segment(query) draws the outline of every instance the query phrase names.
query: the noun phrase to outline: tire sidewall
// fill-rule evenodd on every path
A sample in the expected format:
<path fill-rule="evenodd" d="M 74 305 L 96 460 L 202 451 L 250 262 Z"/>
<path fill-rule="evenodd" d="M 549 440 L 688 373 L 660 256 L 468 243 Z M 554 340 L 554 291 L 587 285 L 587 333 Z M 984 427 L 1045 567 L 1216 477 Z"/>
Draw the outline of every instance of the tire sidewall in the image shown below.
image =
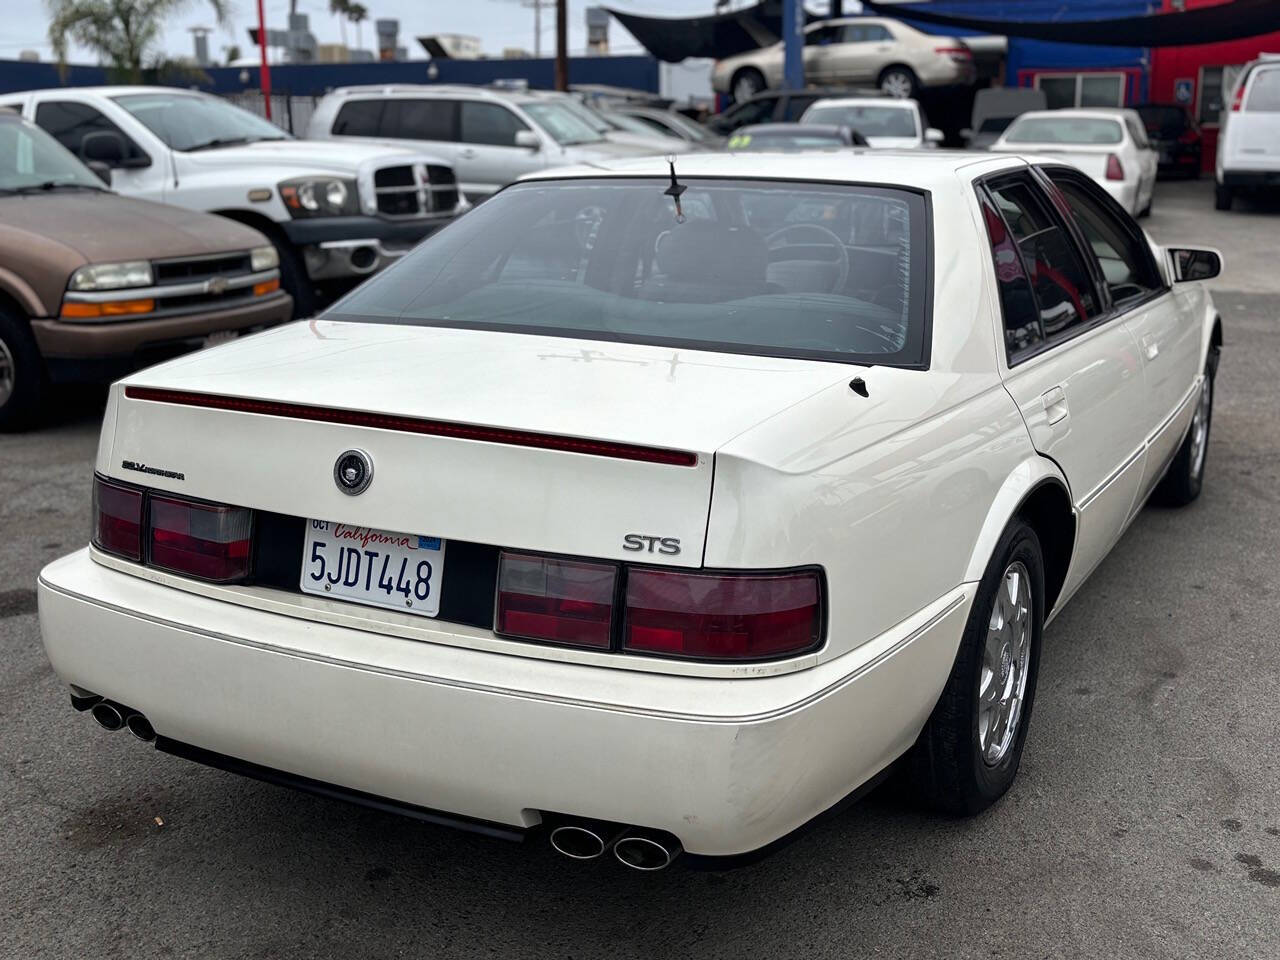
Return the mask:
<path fill-rule="evenodd" d="M 1206 366 L 1204 386 L 1209 392 L 1209 405 L 1206 413 L 1204 443 L 1206 448 L 1197 471 L 1190 455 L 1187 458 L 1188 486 L 1193 498 L 1198 497 L 1203 488 L 1204 479 L 1207 468 L 1209 447 L 1213 417 L 1213 405 L 1216 398 L 1215 389 L 1215 366 L 1211 359 Z M 1198 397 L 1197 403 L 1201 402 Z"/>
<path fill-rule="evenodd" d="M 21 429 L 31 423 L 37 411 L 40 398 L 44 392 L 46 373 L 39 350 L 24 320 L 14 315 L 11 310 L 0 307 L 0 337 L 13 359 L 14 369 L 14 389 L 7 402 L 0 406 L 0 431 Z"/>
<path fill-rule="evenodd" d="M 909 91 L 902 99 L 909 99 L 919 93 L 919 82 L 913 71 L 903 66 L 894 66 L 885 69 L 881 74 L 878 80 L 878 86 L 882 92 L 888 93 L 884 86 L 885 82 L 890 76 L 897 75 L 903 76 L 908 81 Z"/>
<path fill-rule="evenodd" d="M 998 799 L 1010 786 L 1017 772 L 1030 723 L 1037 685 L 1044 620 L 1044 571 L 1042 553 L 1038 538 L 1030 526 L 1020 521 L 1009 527 L 982 580 L 965 640 L 975 646 L 969 686 L 970 695 L 969 742 L 973 782 L 976 792 L 988 802 Z M 1032 632 L 1028 656 L 1027 679 L 1021 712 L 1014 738 L 1005 754 L 997 764 L 989 766 L 984 760 L 978 736 L 978 710 L 982 663 L 982 650 L 996 595 L 1002 584 L 1006 569 L 1015 561 L 1021 561 L 1029 573 L 1032 599 Z"/>

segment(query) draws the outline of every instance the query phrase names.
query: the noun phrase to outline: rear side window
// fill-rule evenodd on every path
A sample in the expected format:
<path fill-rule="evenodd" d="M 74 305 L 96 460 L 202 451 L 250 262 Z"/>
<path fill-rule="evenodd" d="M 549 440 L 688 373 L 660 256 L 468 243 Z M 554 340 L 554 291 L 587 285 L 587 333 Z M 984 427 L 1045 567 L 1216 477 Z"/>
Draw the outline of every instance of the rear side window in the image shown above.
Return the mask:
<path fill-rule="evenodd" d="M 1051 170 L 1048 175 L 1059 191 L 1074 220 L 1097 258 L 1112 299 L 1118 305 L 1148 296 L 1164 286 L 1147 245 L 1139 233 L 1114 211 L 1106 195 L 1090 181 L 1067 171 Z"/>
<path fill-rule="evenodd" d="M 1016 354 L 1034 347 L 1035 343 L 1065 334 L 1100 314 L 1100 307 L 1090 277 L 1062 222 L 1058 219 L 1040 188 L 1026 174 L 995 181 L 988 185 L 991 200 L 1018 250 L 1023 274 L 1029 282 L 1035 301 L 1040 331 L 1023 347 L 1020 334 L 1010 333 L 1026 326 L 1025 311 L 1006 316 L 1006 339 L 1012 363 Z M 999 277 L 1001 252 L 997 252 L 997 273 Z M 994 251 L 999 233 L 991 235 Z M 992 232 L 992 222 L 988 217 L 988 231 Z"/>
<path fill-rule="evenodd" d="M 462 101 L 460 112 L 460 138 L 462 142 L 487 145 L 514 146 L 516 133 L 529 128 L 516 115 L 506 108 L 496 104 L 474 101 Z"/>
<path fill-rule="evenodd" d="M 386 104 L 386 100 L 359 100 L 345 103 L 339 111 L 330 130 L 336 135 L 373 137 L 384 135 L 381 126 Z"/>
<path fill-rule="evenodd" d="M 812 96 L 795 95 L 789 98 L 786 107 L 784 120 L 790 122 L 798 121 L 810 106 L 817 101 L 818 97 Z"/>
<path fill-rule="evenodd" d="M 441 141 L 456 141 L 456 121 L 458 105 L 456 101 L 431 99 L 396 99 L 388 102 L 382 124 L 384 136 L 406 139 Z"/>
<path fill-rule="evenodd" d="M 126 160 L 146 156 L 115 124 L 94 107 L 79 103 L 66 101 L 45 101 L 36 106 L 35 122 L 52 135 L 79 158 L 84 159 L 82 144 L 87 135 L 98 132 L 108 132 L 117 134 L 125 143 Z"/>
<path fill-rule="evenodd" d="M 1257 70 L 1252 81 L 1244 107 L 1245 112 L 1280 112 L 1280 70 L 1275 69 Z"/>

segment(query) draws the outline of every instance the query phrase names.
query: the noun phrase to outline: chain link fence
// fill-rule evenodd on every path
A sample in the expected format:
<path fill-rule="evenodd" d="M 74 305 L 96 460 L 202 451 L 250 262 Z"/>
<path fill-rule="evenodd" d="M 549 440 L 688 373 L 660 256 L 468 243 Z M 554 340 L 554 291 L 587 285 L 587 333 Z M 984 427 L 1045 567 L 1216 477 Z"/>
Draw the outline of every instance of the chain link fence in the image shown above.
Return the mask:
<path fill-rule="evenodd" d="M 273 92 L 270 97 L 271 107 L 271 120 L 278 126 L 296 136 L 301 137 L 305 136 L 310 119 L 319 100 L 316 96 L 305 95 L 299 96 L 292 95 L 287 92 Z M 266 117 L 264 99 L 260 91 L 246 91 L 223 96 L 231 103 L 261 117 Z"/>

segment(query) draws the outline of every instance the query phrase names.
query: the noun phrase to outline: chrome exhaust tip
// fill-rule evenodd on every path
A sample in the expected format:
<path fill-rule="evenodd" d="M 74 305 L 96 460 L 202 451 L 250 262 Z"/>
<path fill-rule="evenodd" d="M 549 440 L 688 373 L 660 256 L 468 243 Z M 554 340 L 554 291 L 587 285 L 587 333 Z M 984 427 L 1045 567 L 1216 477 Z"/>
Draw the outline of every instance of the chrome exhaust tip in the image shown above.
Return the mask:
<path fill-rule="evenodd" d="M 120 730 L 125 724 L 125 719 L 121 712 L 120 708 L 116 705 L 104 700 L 99 702 L 92 707 L 91 716 L 104 729 L 112 732 Z"/>
<path fill-rule="evenodd" d="M 126 719 L 125 724 L 130 733 L 141 741 L 149 743 L 155 741 L 156 733 L 153 727 L 146 717 L 140 713 L 133 713 Z"/>
<path fill-rule="evenodd" d="M 550 833 L 550 844 L 559 853 L 572 859 L 581 860 L 596 859 L 605 853 L 612 839 L 606 836 L 605 832 L 591 825 L 572 823 L 557 827 Z"/>
<path fill-rule="evenodd" d="M 648 872 L 660 871 L 669 866 L 683 850 L 678 839 L 672 835 L 661 831 L 646 831 L 642 833 L 629 834 L 620 838 L 613 847 L 615 857 L 624 865 L 632 869 Z"/>

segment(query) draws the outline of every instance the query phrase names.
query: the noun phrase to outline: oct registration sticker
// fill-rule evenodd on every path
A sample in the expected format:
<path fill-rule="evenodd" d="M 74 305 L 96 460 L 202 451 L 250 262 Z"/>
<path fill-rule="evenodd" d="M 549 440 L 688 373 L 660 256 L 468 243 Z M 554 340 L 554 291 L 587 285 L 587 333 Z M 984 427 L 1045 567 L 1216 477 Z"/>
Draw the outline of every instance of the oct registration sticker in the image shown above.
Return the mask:
<path fill-rule="evenodd" d="M 311 519 L 306 527 L 300 588 L 303 592 L 431 617 L 438 615 L 444 560 L 445 542 L 437 537 L 401 533 Z"/>

